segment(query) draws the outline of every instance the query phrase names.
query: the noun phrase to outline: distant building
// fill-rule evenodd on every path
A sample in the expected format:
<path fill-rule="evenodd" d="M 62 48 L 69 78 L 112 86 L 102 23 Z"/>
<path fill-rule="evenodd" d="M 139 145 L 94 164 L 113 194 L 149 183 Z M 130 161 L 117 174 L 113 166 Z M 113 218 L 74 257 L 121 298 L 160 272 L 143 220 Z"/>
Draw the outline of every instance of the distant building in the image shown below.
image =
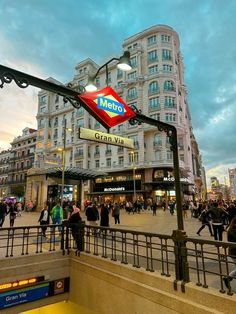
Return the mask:
<path fill-rule="evenodd" d="M 29 169 L 33 167 L 34 161 L 34 156 L 36 145 L 37 130 L 30 128 L 26 127 L 22 132 L 22 134 L 14 139 L 11 144 L 12 147 L 10 151 L 9 165 L 8 180 L 7 182 L 9 186 L 9 190 L 10 194 L 19 197 L 23 197 L 25 193 L 26 182 L 27 172 Z"/>
<path fill-rule="evenodd" d="M 5 150 L 0 152 L 0 199 L 2 199 L 5 197 L 9 196 L 9 187 L 7 182 L 8 180 L 9 164 L 10 154 L 10 150 Z"/>
<path fill-rule="evenodd" d="M 230 188 L 231 197 L 234 201 L 236 198 L 236 168 L 232 169 L 228 169 L 229 174 L 229 178 Z"/>

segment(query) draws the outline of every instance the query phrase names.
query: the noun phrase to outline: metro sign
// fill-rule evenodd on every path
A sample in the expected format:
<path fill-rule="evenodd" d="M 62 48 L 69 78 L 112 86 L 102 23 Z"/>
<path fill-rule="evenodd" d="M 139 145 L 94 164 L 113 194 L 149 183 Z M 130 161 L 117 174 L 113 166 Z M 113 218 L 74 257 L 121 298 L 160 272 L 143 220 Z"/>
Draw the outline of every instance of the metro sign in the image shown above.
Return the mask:
<path fill-rule="evenodd" d="M 130 119 L 135 116 L 134 112 L 119 96 L 111 87 L 106 87 L 101 89 L 94 92 L 89 92 L 79 95 L 83 102 L 87 105 L 89 110 L 94 117 L 98 119 L 105 128 L 110 128 L 125 121 Z"/>

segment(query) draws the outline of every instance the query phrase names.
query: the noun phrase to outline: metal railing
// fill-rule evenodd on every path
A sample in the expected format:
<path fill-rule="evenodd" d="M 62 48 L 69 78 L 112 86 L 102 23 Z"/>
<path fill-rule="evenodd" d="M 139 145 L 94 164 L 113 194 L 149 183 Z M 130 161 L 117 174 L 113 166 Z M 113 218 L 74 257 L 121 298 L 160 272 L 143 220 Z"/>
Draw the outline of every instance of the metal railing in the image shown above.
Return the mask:
<path fill-rule="evenodd" d="M 88 226 L 83 222 L 78 225 L 69 225 L 66 222 L 61 225 L 47 225 L 46 238 L 43 234 L 41 226 L 32 226 L 5 228 L 0 229 L 0 258 L 42 253 L 50 251 L 62 251 L 62 254 L 68 253 L 73 248 L 76 252 L 81 251 L 125 264 L 130 264 L 137 268 L 141 267 L 150 272 L 157 272 L 166 277 L 173 277 L 174 288 L 177 289 L 177 281 L 181 280 L 182 284 L 182 291 L 185 292 L 185 284 L 190 281 L 201 287 L 206 288 L 210 287 L 218 290 L 222 293 L 233 294 L 230 284 L 230 280 L 228 280 L 228 289 L 224 285 L 224 280 L 230 279 L 229 272 L 236 266 L 227 253 L 229 247 L 236 247 L 233 243 L 186 237 L 185 233 L 174 231 L 172 235 L 168 235 L 135 231 L 123 229 L 94 226 Z"/>

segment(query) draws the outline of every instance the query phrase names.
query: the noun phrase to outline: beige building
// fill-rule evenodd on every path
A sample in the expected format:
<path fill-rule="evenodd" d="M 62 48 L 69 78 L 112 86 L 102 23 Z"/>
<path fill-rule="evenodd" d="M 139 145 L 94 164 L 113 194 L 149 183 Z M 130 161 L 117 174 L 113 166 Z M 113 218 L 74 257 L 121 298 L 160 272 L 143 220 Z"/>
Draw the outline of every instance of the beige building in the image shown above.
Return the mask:
<path fill-rule="evenodd" d="M 37 130 L 30 128 L 26 127 L 22 132 L 22 134 L 14 139 L 11 144 L 12 147 L 10 151 L 9 163 L 8 178 L 9 193 L 12 195 L 23 198 L 25 194 L 26 186 L 26 179 L 28 170 L 33 167 L 34 161 L 35 152 L 36 144 Z"/>
<path fill-rule="evenodd" d="M 175 198 L 173 170 L 173 157 L 168 138 L 165 133 L 152 126 L 145 124 L 131 126 L 128 121 L 111 128 L 110 133 L 133 139 L 134 143 L 134 153 L 125 148 L 92 142 L 79 139 L 79 126 L 100 131 L 106 131 L 91 115 L 82 108 L 74 109 L 70 103 L 63 101 L 63 97 L 46 91 L 40 91 L 37 119 L 38 123 L 37 145 L 35 160 L 35 166 L 40 168 L 61 165 L 61 153 L 57 150 L 65 144 L 65 166 L 99 171 L 103 171 L 109 174 L 106 178 L 97 178 L 94 183 L 83 182 L 83 199 L 88 197 L 102 201 L 109 199 L 119 201 L 153 198 L 161 202 Z M 196 141 L 193 134 L 183 73 L 183 64 L 180 51 L 178 34 L 170 26 L 156 25 L 124 40 L 123 45 L 123 50 L 130 50 L 132 70 L 126 73 L 116 69 L 116 62 L 109 64 L 108 83 L 121 97 L 128 105 L 137 107 L 143 114 L 155 119 L 174 125 L 177 129 L 179 150 L 179 159 L 181 175 L 181 186 L 184 198 L 192 198 L 197 190 L 201 189 L 202 184 L 201 161 Z M 69 82 L 73 88 L 87 83 L 89 74 L 95 74 L 99 66 L 89 58 L 76 65 L 74 78 Z M 105 69 L 100 71 L 96 81 L 97 86 L 101 88 L 106 85 L 106 74 Z M 66 133 L 64 131 L 66 120 Z"/>
<path fill-rule="evenodd" d="M 232 200 L 236 200 L 236 168 L 232 169 L 228 169 L 229 175 L 230 190 L 231 198 Z"/>
<path fill-rule="evenodd" d="M 5 197 L 10 196 L 9 191 L 9 187 L 7 182 L 8 180 L 9 164 L 10 154 L 10 150 L 4 150 L 0 152 L 0 199 L 2 199 Z"/>

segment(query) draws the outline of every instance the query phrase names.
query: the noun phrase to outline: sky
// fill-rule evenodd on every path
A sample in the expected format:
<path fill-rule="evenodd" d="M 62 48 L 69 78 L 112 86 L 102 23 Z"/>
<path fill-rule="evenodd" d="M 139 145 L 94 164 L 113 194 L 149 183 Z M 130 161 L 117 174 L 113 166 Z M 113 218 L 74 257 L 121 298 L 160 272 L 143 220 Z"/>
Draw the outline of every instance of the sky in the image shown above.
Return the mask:
<path fill-rule="evenodd" d="M 75 73 L 75 65 L 88 57 L 92 59 L 98 64 L 103 64 L 104 60 L 114 55 L 122 55 L 122 44 L 125 39 L 154 25 L 163 24 L 173 27 L 179 35 L 185 71 L 185 82 L 188 92 L 188 101 L 194 133 L 197 140 L 208 180 L 212 176 L 217 176 L 222 184 L 228 179 L 228 168 L 236 168 L 236 112 L 235 108 L 236 102 L 236 0 L 131 0 L 127 1 L 121 0 L 92 0 L 88 1 L 72 0 L 0 0 L 0 64 L 13 68 L 44 79 L 52 77 L 64 83 L 72 79 Z M 22 134 L 22 130 L 26 127 L 36 128 L 37 96 L 39 89 L 31 87 L 22 89 L 12 83 L 4 85 L 0 92 L 0 148 L 5 149 L 10 147 L 9 143 L 17 136 Z"/>

